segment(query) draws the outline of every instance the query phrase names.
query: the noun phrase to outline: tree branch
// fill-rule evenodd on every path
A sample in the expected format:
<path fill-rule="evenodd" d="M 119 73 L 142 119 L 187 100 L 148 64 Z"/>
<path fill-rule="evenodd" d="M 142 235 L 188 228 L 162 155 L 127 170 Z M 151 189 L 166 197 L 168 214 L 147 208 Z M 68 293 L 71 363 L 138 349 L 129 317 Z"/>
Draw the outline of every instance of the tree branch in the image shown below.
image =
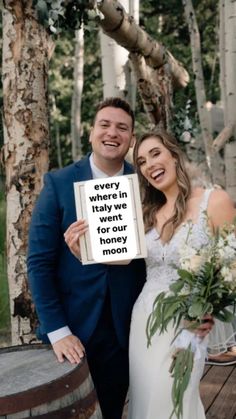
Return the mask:
<path fill-rule="evenodd" d="M 215 153 L 219 152 L 219 150 L 223 148 L 225 144 L 230 138 L 233 134 L 234 126 L 233 124 L 223 128 L 223 129 L 218 135 L 213 142 L 212 145 L 213 152 Z"/>
<path fill-rule="evenodd" d="M 174 87 L 185 87 L 189 81 L 189 77 L 188 73 L 180 62 L 178 62 L 164 46 L 151 38 L 147 33 L 136 24 L 132 16 L 129 16 L 125 11 L 123 7 L 118 1 L 112 0 L 93 0 L 93 8 L 98 10 L 98 15 L 99 23 L 105 33 L 119 44 L 131 52 L 143 55 L 148 65 L 155 69 L 159 68 L 167 64 L 169 68 L 173 81 Z M 91 0 L 90 1 L 90 8 L 91 6 Z"/>

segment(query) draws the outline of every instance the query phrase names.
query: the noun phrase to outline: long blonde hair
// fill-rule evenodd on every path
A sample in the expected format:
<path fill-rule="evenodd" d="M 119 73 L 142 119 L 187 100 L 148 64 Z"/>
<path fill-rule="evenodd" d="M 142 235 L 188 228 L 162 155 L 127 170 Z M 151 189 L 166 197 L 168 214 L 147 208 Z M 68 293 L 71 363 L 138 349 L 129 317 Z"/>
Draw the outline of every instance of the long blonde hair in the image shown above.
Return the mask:
<path fill-rule="evenodd" d="M 179 193 L 176 200 L 174 208 L 174 213 L 164 224 L 159 235 L 162 237 L 163 232 L 167 225 L 171 227 L 167 235 L 168 242 L 172 237 L 176 229 L 182 222 L 186 213 L 187 201 L 191 193 L 191 187 L 190 180 L 185 167 L 183 155 L 181 150 L 176 140 L 169 133 L 164 130 L 157 130 L 146 133 L 137 140 L 134 148 L 133 155 L 134 164 L 138 175 L 140 184 L 143 208 L 143 215 L 145 230 L 147 233 L 156 223 L 156 213 L 166 202 L 166 198 L 163 192 L 155 188 L 150 184 L 147 181 L 141 172 L 137 162 L 138 156 L 138 151 L 141 144 L 146 140 L 150 138 L 155 138 L 161 141 L 163 145 L 171 154 L 176 161 L 176 170 L 177 184 L 179 189 Z"/>

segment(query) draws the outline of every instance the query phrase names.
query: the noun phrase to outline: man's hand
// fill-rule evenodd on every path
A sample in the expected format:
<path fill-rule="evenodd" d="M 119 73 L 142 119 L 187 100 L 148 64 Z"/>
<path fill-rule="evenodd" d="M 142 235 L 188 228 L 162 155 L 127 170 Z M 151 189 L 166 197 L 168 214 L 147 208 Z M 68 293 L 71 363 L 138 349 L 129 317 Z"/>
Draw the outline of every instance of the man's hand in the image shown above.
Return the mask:
<path fill-rule="evenodd" d="M 81 359 L 83 358 L 85 353 L 85 349 L 80 340 L 74 335 L 69 335 L 59 340 L 53 344 L 52 345 L 54 352 L 56 355 L 59 362 L 63 362 L 65 357 L 71 364 L 80 363 Z"/>
<path fill-rule="evenodd" d="M 79 239 L 88 229 L 88 225 L 86 221 L 82 219 L 71 224 L 65 232 L 64 235 L 65 241 L 70 249 L 73 255 L 79 259 L 81 258 L 80 249 Z"/>

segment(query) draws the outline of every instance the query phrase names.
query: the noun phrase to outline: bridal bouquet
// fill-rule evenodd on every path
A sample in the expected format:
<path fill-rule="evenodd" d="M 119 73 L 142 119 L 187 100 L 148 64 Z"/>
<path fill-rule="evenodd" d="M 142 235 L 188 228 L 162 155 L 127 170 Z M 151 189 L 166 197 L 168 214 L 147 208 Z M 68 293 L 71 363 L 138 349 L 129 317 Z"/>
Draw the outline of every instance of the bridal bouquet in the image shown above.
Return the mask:
<path fill-rule="evenodd" d="M 181 419 L 183 412 L 183 397 L 191 376 L 194 360 L 201 356 L 201 351 L 206 351 L 206 343 L 194 331 L 204 320 L 204 316 L 208 314 L 224 322 L 230 322 L 233 318 L 235 312 L 236 292 L 236 248 L 235 225 L 231 225 L 222 229 L 216 236 L 212 237 L 210 243 L 205 247 L 197 249 L 189 245 L 187 240 L 180 250 L 180 265 L 178 270 L 179 278 L 169 288 L 168 292 L 163 292 L 158 295 L 153 304 L 153 308 L 147 323 L 146 331 L 149 347 L 153 335 L 157 332 L 162 333 L 166 331 L 169 324 L 175 325 L 175 336 L 173 342 L 176 349 L 170 369 L 173 379 L 172 393 L 173 409 L 170 419 L 174 414 Z M 190 229 L 188 237 L 192 234 Z"/>

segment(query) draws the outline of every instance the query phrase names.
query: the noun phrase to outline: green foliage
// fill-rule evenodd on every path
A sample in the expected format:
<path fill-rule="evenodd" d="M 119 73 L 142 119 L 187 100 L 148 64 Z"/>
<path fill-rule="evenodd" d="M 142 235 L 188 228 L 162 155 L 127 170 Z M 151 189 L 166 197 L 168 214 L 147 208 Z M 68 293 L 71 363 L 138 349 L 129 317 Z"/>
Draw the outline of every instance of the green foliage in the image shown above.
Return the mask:
<path fill-rule="evenodd" d="M 59 0 L 34 0 L 33 5 L 36 10 L 38 18 L 42 25 L 48 28 L 52 33 L 56 33 L 60 32 L 62 27 L 65 27 L 73 29 L 77 29 L 81 27 L 82 22 L 87 24 L 88 18 L 88 13 L 87 6 L 88 2 L 85 0 L 71 0 L 67 1 Z"/>
<path fill-rule="evenodd" d="M 195 88 L 194 83 L 194 75 L 192 69 L 192 62 L 190 41 L 188 29 L 184 15 L 182 0 L 169 0 L 168 2 L 161 0 L 157 2 L 154 0 L 143 0 L 140 5 L 140 25 L 155 39 L 162 43 L 174 56 L 178 60 L 182 63 L 189 73 L 190 77 L 190 81 L 188 85 L 185 89 L 180 89 L 174 92 L 174 113 L 180 110 L 184 110 L 188 101 L 191 100 L 191 107 L 188 115 L 194 126 L 198 125 Z M 219 80 L 219 58 L 217 53 L 218 49 L 218 3 L 214 0 L 206 0 L 202 1 L 194 0 L 193 3 L 199 28 L 201 40 L 203 68 L 207 99 L 214 103 L 220 99 Z"/>
<path fill-rule="evenodd" d="M 201 40 L 201 47 L 205 84 L 207 101 L 208 99 L 214 103 L 220 99 L 219 71 L 220 73 L 219 63 L 219 2 L 212 0 L 199 1 L 195 0 L 193 3 L 195 9 Z"/>
<path fill-rule="evenodd" d="M 58 167 L 56 141 L 57 128 L 59 127 L 59 134 L 63 165 L 65 165 L 71 162 L 70 124 L 71 112 L 71 101 L 73 85 L 74 46 L 74 31 L 62 31 L 59 38 L 55 42 L 55 48 L 53 56 L 50 62 L 49 75 L 49 85 L 50 115 L 50 135 L 51 139 L 50 154 L 50 167 Z"/>
<path fill-rule="evenodd" d="M 102 73 L 101 66 L 101 60 L 100 41 L 98 33 L 99 29 L 98 27 L 90 32 L 86 32 L 85 39 L 85 55 L 86 57 L 84 69 L 84 86 L 82 100 L 82 142 L 83 152 L 86 153 L 90 150 L 90 145 L 88 141 L 90 129 L 91 125 L 93 121 L 95 108 L 98 102 L 103 99 Z"/>
<path fill-rule="evenodd" d="M 3 127 L 2 120 L 3 114 L 2 116 L 3 99 L 2 82 L 2 68 L 0 64 L 0 150 L 3 144 Z M 1 57 L 2 47 L 2 15 L 0 12 L 0 55 Z M 1 172 L 1 163 L 0 165 L 0 174 Z"/>
<path fill-rule="evenodd" d="M 171 395 L 172 395 L 173 409 L 170 419 L 174 416 L 175 414 L 177 418 L 181 418 L 183 414 L 183 401 L 184 393 L 186 390 L 191 377 L 191 373 L 193 368 L 194 360 L 194 355 L 191 349 L 191 345 L 189 345 L 187 349 L 179 349 L 175 355 L 172 363 L 170 369 L 171 376 L 173 377 L 173 383 Z"/>
<path fill-rule="evenodd" d="M 5 216 L 5 198 L 3 188 L 3 180 L 0 176 L 0 254 L 2 254 L 3 255 L 5 251 Z"/>
<path fill-rule="evenodd" d="M 174 107 L 173 118 L 171 124 L 171 130 L 175 136 L 178 140 L 179 141 L 183 143 L 187 143 L 190 142 L 191 138 L 196 136 L 198 133 L 200 129 L 200 127 L 197 122 L 196 118 L 194 119 L 191 115 L 191 110 L 192 106 L 190 98 L 186 104 L 184 108 L 178 107 L 180 108 Z"/>
<path fill-rule="evenodd" d="M 56 42 L 56 47 L 50 64 L 49 79 L 50 103 L 51 108 L 50 119 L 51 139 L 50 162 L 50 167 L 57 167 L 58 165 L 56 154 L 56 141 L 55 143 L 57 125 L 58 123 L 60 134 L 60 141 L 62 154 L 63 166 L 72 161 L 70 136 L 71 128 L 71 102 L 73 90 L 73 77 L 75 40 L 73 31 L 63 30 Z M 90 148 L 88 140 L 90 128 L 94 113 L 95 106 L 102 98 L 102 83 L 100 53 L 100 48 L 98 32 L 98 27 L 94 31 L 86 32 L 84 49 L 85 51 L 84 77 L 84 85 L 82 99 L 82 115 L 81 119 L 82 131 L 82 148 L 84 155 Z"/>
<path fill-rule="evenodd" d="M 174 326 L 178 327 L 181 319 L 185 314 L 186 312 L 185 296 L 178 296 L 177 300 L 175 295 L 166 297 L 166 293 L 162 291 L 156 298 L 154 302 L 151 315 L 149 315 L 146 328 L 147 340 L 148 347 L 149 345 L 150 347 L 152 338 L 157 331 L 161 334 L 165 332 L 170 322 L 174 321 Z"/>
<path fill-rule="evenodd" d="M 140 4 L 140 23 L 144 28 L 152 37 L 165 46 L 174 56 L 178 60 L 182 62 L 184 66 L 190 74 L 190 82 L 186 88 L 176 91 L 174 95 L 174 103 L 176 108 L 184 108 L 187 101 L 190 98 L 195 108 L 196 103 L 193 79 L 191 72 L 191 51 L 189 39 L 188 28 L 185 21 L 183 8 L 181 0 L 171 0 L 167 2 L 163 0 L 157 2 L 145 0 Z"/>
<path fill-rule="evenodd" d="M 10 313 L 8 291 L 8 287 L 6 267 L 6 250 L 5 246 L 6 224 L 5 220 L 6 216 L 6 212 L 5 197 L 3 191 L 3 181 L 0 177 L 0 291 L 1 289 L 0 296 L 0 333 L 5 335 L 8 331 L 10 326 Z"/>

